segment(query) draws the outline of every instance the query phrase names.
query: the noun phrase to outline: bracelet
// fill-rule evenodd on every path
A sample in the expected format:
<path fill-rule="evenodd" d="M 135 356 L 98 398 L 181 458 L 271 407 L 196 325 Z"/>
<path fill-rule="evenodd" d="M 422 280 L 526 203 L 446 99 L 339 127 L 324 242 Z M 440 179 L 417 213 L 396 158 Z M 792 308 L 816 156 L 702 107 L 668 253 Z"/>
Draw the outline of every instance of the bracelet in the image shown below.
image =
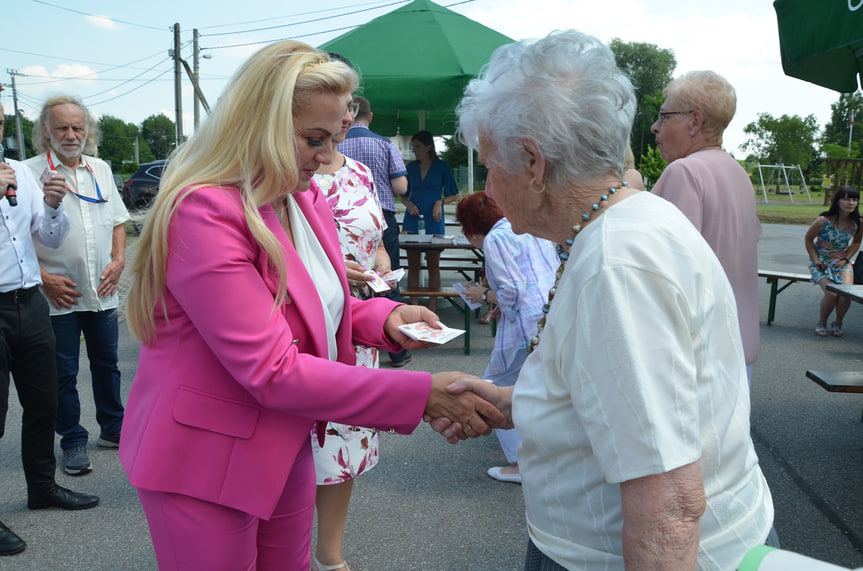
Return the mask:
<path fill-rule="evenodd" d="M 845 261 L 847 263 L 851 263 L 851 262 L 847 257 L 843 256 L 841 259 Z"/>

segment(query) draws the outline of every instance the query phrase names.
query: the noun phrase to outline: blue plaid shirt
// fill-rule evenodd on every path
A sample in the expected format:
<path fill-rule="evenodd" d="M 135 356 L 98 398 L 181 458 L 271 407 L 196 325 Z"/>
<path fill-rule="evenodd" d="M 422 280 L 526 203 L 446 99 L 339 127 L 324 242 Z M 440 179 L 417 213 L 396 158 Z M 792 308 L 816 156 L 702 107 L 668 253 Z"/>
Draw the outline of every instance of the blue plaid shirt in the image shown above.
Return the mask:
<path fill-rule="evenodd" d="M 404 162 L 395 144 L 388 139 L 371 131 L 368 126 L 361 124 L 354 124 L 347 133 L 345 139 L 338 147 L 339 151 L 346 156 L 369 167 L 372 173 L 380 202 L 383 210 L 395 213 L 396 208 L 395 199 L 390 183 L 391 179 L 401 176 L 406 176 L 407 172 Z"/>

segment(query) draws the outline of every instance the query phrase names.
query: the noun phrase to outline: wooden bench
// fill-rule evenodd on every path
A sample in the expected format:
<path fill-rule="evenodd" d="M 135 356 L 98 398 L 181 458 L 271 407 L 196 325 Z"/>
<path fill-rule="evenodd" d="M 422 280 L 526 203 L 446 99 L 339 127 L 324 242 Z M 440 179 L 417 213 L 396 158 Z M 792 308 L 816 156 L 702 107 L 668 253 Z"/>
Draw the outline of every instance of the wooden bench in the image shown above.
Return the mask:
<path fill-rule="evenodd" d="M 483 266 L 481 260 L 475 256 L 463 256 L 461 257 L 441 257 L 440 262 L 440 270 L 456 272 L 460 274 L 469 280 L 479 282 L 480 278 L 480 274 Z M 407 256 L 403 253 L 400 258 L 400 265 L 407 271 L 408 266 L 407 261 Z M 421 271 L 428 269 L 424 256 L 419 267 Z"/>
<path fill-rule="evenodd" d="M 425 288 L 419 288 L 415 289 L 400 289 L 400 295 L 404 298 L 408 297 L 413 298 L 442 298 L 446 300 L 462 314 L 464 318 L 464 355 L 470 355 L 471 315 L 471 311 L 461 298 L 459 294 L 453 290 L 446 290 L 438 291 Z"/>
<path fill-rule="evenodd" d="M 759 277 L 765 277 L 767 283 L 771 286 L 767 325 L 771 325 L 774 319 L 775 313 L 776 299 L 778 295 L 794 282 L 811 282 L 811 274 L 806 274 L 759 269 L 758 273 Z M 780 287 L 779 282 L 781 281 L 787 282 Z"/>
<path fill-rule="evenodd" d="M 829 371 L 807 370 L 805 375 L 829 392 L 854 393 L 863 393 L 863 372 L 853 371 Z M 861 422 L 863 422 L 863 413 L 861 416 Z"/>

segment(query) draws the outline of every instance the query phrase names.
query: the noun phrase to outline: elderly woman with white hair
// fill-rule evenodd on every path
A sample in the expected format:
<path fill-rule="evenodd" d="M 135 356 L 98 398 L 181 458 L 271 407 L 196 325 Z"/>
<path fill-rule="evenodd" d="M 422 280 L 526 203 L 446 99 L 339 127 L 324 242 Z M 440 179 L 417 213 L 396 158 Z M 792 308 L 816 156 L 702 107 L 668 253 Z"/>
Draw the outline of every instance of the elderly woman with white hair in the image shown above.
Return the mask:
<path fill-rule="evenodd" d="M 633 190 L 622 182 L 624 156 L 636 105 L 630 81 L 617 69 L 612 52 L 595 38 L 567 30 L 535 42 L 523 41 L 498 48 L 481 78 L 472 81 L 458 109 L 460 134 L 469 145 L 478 145 L 481 161 L 489 168 L 486 192 L 496 200 L 517 233 L 529 233 L 559 243 L 560 267 L 528 356 L 514 389 L 470 380 L 453 382 L 450 392 L 473 390 L 496 404 L 517 429 L 523 443 L 518 451 L 529 537 L 525 569 L 735 569 L 750 549 L 764 543 L 771 531 L 774 507 L 750 437 L 748 388 L 733 292 L 709 246 L 675 206 L 650 194 Z M 460 424 L 435 418 L 432 425 L 452 442 L 467 437 Z"/>
<path fill-rule="evenodd" d="M 758 356 L 760 346 L 759 329 L 757 244 L 762 229 L 756 213 L 754 188 L 748 175 L 738 162 L 721 148 L 724 131 L 736 112 L 736 91 L 722 76 L 711 71 L 692 71 L 674 80 L 663 90 L 666 98 L 652 127 L 661 156 L 669 164 L 652 189 L 653 193 L 674 203 L 686 216 L 706 240 L 718 258 L 731 284 L 737 307 L 738 323 L 743 343 L 748 376 L 751 380 L 751 368 Z"/>

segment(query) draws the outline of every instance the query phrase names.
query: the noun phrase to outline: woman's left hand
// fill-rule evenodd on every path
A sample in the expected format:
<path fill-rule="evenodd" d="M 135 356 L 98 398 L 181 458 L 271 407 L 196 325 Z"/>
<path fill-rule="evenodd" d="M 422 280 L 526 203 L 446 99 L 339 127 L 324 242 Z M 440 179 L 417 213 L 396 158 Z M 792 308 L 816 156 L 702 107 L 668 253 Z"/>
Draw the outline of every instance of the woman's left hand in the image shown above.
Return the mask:
<path fill-rule="evenodd" d="M 433 218 L 437 223 L 442 219 L 443 209 L 442 200 L 437 200 L 434 205 L 432 215 L 433 213 Z"/>
<path fill-rule="evenodd" d="M 482 296 L 484 292 L 488 289 L 479 284 L 475 283 L 465 284 L 464 291 L 465 295 L 470 301 L 474 303 L 478 303 L 482 301 Z"/>
<path fill-rule="evenodd" d="M 434 344 L 425 342 L 415 341 L 397 328 L 402 325 L 424 321 L 428 323 L 434 328 L 439 328 L 438 322 L 439 318 L 436 314 L 424 306 L 416 305 L 399 305 L 390 313 L 384 324 L 384 330 L 389 337 L 404 348 L 409 350 L 424 349 L 435 345 Z"/>

